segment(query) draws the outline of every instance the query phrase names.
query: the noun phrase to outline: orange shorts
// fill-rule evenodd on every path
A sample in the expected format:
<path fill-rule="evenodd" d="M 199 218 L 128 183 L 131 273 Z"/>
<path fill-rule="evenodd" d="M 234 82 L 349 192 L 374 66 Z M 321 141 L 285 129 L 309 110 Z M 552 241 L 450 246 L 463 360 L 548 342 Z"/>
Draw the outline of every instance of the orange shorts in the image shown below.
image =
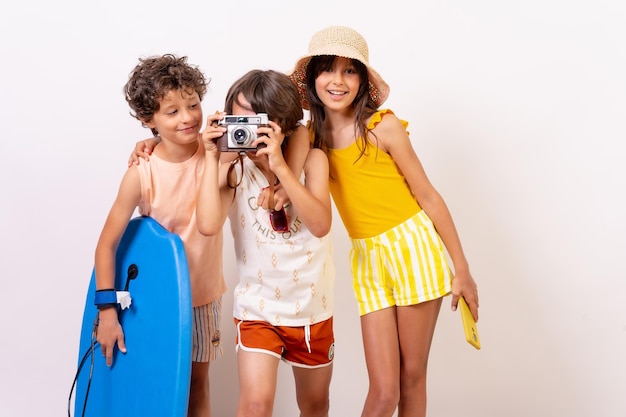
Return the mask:
<path fill-rule="evenodd" d="M 333 317 L 327 320 L 311 325 L 297 327 L 281 326 L 274 326 L 264 321 L 242 321 L 235 318 L 234 320 L 237 327 L 237 338 L 236 342 L 237 348 L 245 351 L 269 354 L 285 361 L 293 366 L 308 368 L 315 368 L 330 365 L 334 357 L 334 346 Z"/>

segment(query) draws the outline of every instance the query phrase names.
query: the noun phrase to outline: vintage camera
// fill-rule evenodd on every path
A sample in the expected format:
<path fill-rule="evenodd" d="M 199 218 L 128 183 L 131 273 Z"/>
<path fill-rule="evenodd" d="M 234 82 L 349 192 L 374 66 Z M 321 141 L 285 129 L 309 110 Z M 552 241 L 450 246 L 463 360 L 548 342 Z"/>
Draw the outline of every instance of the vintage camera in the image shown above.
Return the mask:
<path fill-rule="evenodd" d="M 219 121 L 218 125 L 227 127 L 227 130 L 223 136 L 217 139 L 217 145 L 221 152 L 244 152 L 257 150 L 257 147 L 251 144 L 257 139 L 256 131 L 258 127 L 268 126 L 268 115 L 263 113 L 259 113 L 255 115 L 226 115 L 223 119 Z M 266 145 L 262 144 L 259 147 Z"/>

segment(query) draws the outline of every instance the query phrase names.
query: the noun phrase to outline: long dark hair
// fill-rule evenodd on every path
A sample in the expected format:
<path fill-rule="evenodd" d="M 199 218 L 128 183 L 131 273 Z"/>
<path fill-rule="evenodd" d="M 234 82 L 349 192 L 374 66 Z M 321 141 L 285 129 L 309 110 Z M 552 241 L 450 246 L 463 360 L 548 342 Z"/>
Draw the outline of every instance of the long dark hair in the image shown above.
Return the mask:
<path fill-rule="evenodd" d="M 326 151 L 330 148 L 328 138 L 323 135 L 323 127 L 326 117 L 324 106 L 316 92 L 315 85 L 316 79 L 320 73 L 331 68 L 338 57 L 333 55 L 313 56 L 307 66 L 306 75 L 306 94 L 310 109 L 311 128 L 314 133 L 314 141 L 313 146 Z M 368 86 L 369 80 L 367 67 L 358 60 L 352 59 L 352 62 L 359 76 L 360 84 L 356 97 L 352 104 L 355 115 L 355 131 L 357 139 L 357 145 L 360 150 L 360 154 L 359 158 L 365 153 L 369 142 L 369 136 L 371 132 L 367 129 L 366 120 L 379 109 L 370 99 Z"/>

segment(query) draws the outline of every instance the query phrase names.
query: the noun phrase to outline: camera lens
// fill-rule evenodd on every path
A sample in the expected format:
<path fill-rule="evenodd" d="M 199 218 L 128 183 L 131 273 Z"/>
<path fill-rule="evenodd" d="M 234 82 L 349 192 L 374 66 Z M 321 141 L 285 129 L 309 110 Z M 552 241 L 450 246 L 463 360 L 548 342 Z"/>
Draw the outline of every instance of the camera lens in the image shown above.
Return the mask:
<path fill-rule="evenodd" d="M 244 145 L 248 139 L 249 135 L 247 130 L 243 128 L 237 128 L 237 129 L 233 131 L 232 136 L 238 145 Z"/>

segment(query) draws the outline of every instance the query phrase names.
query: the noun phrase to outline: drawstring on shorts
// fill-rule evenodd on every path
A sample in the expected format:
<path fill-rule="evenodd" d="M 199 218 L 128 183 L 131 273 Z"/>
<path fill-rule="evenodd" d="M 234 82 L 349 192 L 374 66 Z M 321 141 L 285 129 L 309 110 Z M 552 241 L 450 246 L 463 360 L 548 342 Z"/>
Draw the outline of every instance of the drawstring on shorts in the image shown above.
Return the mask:
<path fill-rule="evenodd" d="M 306 325 L 304 328 L 305 334 L 305 342 L 307 346 L 308 352 L 311 353 L 310 340 L 310 325 Z"/>

